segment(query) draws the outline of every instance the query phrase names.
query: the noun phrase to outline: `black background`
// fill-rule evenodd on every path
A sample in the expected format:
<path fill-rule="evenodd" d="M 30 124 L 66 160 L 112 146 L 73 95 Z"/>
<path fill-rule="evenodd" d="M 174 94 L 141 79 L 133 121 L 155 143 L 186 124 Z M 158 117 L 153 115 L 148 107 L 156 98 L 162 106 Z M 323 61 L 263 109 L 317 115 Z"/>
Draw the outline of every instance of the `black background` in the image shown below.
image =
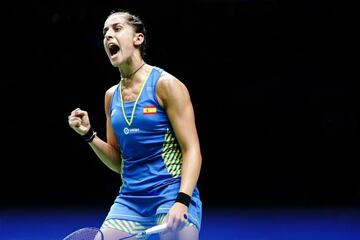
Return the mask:
<path fill-rule="evenodd" d="M 119 81 L 119 71 L 111 66 L 102 46 L 102 26 L 111 9 L 123 8 L 141 17 L 147 26 L 149 46 L 146 61 L 168 71 L 185 83 L 191 93 L 203 155 L 203 165 L 198 185 L 204 202 L 208 206 L 318 205 L 360 206 L 360 175 L 356 163 L 359 159 L 359 115 L 358 92 L 351 70 L 355 65 L 351 60 L 353 39 L 349 30 L 354 15 L 346 12 L 352 8 L 325 1 L 293 1 L 284 4 L 279 1 L 223 0 L 165 1 L 112 1 L 95 3 L 83 0 L 69 1 L 35 1 L 23 3 L 6 10 L 4 37 L 2 95 L 2 149 L 1 200 L 2 206 L 59 206 L 102 204 L 109 206 L 117 194 L 121 181 L 119 176 L 109 170 L 98 160 L 93 152 L 67 124 L 67 117 L 74 108 L 79 107 L 88 111 L 93 126 L 100 137 L 105 138 L 104 92 Z"/>

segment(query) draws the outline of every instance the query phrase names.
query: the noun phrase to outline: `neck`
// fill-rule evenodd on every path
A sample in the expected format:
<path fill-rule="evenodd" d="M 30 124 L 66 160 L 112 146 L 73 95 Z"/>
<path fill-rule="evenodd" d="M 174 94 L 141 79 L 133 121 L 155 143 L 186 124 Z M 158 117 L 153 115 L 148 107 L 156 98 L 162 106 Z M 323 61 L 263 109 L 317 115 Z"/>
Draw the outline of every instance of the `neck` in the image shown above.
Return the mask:
<path fill-rule="evenodd" d="M 127 71 L 121 71 L 121 80 L 123 80 L 127 81 L 133 79 L 135 75 L 145 64 L 144 60 L 143 62 L 142 60 L 132 72 L 129 73 L 131 74 L 124 73 Z M 129 67 L 130 69 L 132 68 L 130 67 Z"/>

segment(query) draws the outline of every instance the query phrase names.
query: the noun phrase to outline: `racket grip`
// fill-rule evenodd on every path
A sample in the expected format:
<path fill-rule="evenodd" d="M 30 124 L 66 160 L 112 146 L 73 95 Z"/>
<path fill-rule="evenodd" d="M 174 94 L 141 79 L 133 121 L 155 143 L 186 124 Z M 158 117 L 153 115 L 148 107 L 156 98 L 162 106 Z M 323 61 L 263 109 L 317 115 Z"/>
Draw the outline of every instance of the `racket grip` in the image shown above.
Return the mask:
<path fill-rule="evenodd" d="M 146 230 L 145 229 L 145 234 L 147 235 L 159 233 L 165 231 L 167 228 L 167 224 L 165 223 L 163 224 L 157 225 Z"/>

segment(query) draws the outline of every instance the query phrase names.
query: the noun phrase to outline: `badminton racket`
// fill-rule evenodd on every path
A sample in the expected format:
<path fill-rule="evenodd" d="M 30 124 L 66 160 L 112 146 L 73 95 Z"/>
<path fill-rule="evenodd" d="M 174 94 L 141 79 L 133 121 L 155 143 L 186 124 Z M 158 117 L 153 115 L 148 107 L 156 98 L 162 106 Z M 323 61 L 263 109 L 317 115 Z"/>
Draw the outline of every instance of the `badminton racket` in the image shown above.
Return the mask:
<path fill-rule="evenodd" d="M 140 239 L 153 234 L 160 233 L 166 230 L 167 229 L 167 225 L 166 223 L 164 224 L 156 225 L 138 233 L 132 234 L 128 236 L 120 238 L 114 239 L 105 239 L 103 234 L 101 230 L 97 228 L 91 227 L 82 228 L 71 233 L 62 240 L 121 240 L 133 238 Z"/>

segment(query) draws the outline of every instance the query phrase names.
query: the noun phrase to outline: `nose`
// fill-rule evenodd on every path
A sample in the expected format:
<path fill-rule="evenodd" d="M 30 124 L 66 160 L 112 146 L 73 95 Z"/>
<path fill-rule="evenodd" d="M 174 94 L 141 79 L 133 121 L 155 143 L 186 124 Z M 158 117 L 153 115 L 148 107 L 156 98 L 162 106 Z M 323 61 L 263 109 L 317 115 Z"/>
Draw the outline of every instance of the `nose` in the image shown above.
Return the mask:
<path fill-rule="evenodd" d="M 110 29 L 108 29 L 105 34 L 106 41 L 107 40 L 109 40 L 113 38 L 113 31 Z"/>
<path fill-rule="evenodd" d="M 108 40 L 112 39 L 112 36 L 108 33 L 107 32 L 105 36 L 106 40 Z"/>

